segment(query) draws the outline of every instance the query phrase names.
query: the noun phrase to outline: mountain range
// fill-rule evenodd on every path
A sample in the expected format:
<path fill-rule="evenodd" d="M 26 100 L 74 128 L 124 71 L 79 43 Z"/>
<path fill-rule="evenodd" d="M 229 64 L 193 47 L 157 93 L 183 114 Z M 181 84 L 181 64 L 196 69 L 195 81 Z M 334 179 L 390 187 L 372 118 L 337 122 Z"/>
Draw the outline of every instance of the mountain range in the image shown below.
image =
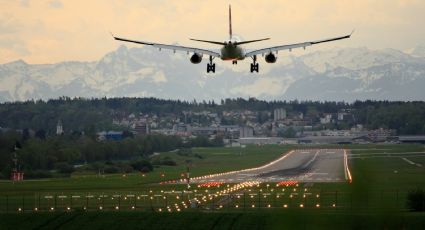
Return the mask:
<path fill-rule="evenodd" d="M 380 100 L 425 100 L 425 47 L 418 47 L 406 52 L 393 49 L 371 50 L 365 47 L 355 48 L 339 48 L 317 51 L 307 50 L 302 54 L 280 53 L 276 64 L 267 64 L 261 56 L 259 74 L 249 73 L 249 59 L 234 65 L 216 60 L 216 74 L 206 74 L 207 56 L 200 64 L 194 65 L 189 62 L 190 55 L 156 50 L 151 47 L 129 48 L 121 46 L 116 50 L 107 54 L 98 61 L 82 62 L 72 61 L 53 64 L 28 64 L 21 60 L 0 65 L 0 102 L 57 98 L 61 96 L 78 97 L 151 97 L 187 100 L 219 100 L 223 98 L 248 97 L 269 100 L 305 100 L 350 101 L 371 99 Z"/>

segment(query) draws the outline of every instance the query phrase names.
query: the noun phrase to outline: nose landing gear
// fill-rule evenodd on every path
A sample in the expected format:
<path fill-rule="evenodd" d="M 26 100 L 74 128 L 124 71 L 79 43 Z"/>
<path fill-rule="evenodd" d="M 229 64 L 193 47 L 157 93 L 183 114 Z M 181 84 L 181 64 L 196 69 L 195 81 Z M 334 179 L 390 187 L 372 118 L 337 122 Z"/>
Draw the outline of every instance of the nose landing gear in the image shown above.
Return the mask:
<path fill-rule="evenodd" d="M 253 73 L 254 71 L 258 73 L 259 71 L 259 65 L 260 64 L 256 63 L 257 58 L 255 54 L 252 58 L 253 58 L 253 63 L 251 63 L 250 68 L 250 72 Z"/>
<path fill-rule="evenodd" d="M 233 65 L 237 65 L 237 60 L 233 60 L 232 63 Z"/>
<path fill-rule="evenodd" d="M 213 63 L 213 58 L 211 55 L 209 58 L 209 63 L 207 63 L 207 72 L 208 74 L 211 70 L 212 73 L 215 73 L 215 63 Z"/>

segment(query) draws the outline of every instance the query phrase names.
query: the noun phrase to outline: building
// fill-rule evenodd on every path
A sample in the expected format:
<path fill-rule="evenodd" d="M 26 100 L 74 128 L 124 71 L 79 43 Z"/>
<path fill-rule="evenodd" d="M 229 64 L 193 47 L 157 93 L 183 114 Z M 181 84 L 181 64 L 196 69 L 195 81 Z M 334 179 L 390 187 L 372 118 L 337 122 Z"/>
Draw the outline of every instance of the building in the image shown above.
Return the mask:
<path fill-rule="evenodd" d="M 56 135 L 62 135 L 64 133 L 62 124 L 61 120 L 58 120 L 58 122 L 56 128 Z"/>
<path fill-rule="evenodd" d="M 323 124 L 328 124 L 332 122 L 332 114 L 325 114 L 325 116 L 320 118 L 320 123 Z"/>
<path fill-rule="evenodd" d="M 148 123 L 145 121 L 140 121 L 136 123 L 134 127 L 134 130 L 137 135 L 148 135 L 150 132 Z"/>
<path fill-rule="evenodd" d="M 353 136 L 348 137 L 344 136 L 310 136 L 308 137 L 303 137 L 298 139 L 298 143 L 301 144 L 349 144 L 353 143 L 353 142 L 356 137 L 351 137 Z"/>
<path fill-rule="evenodd" d="M 97 133 L 97 139 L 100 141 L 110 140 L 114 141 L 118 141 L 123 139 L 123 132 L 121 131 L 105 131 Z"/>
<path fill-rule="evenodd" d="M 411 135 L 409 136 L 399 136 L 398 138 L 399 142 L 404 143 L 416 143 L 425 144 L 425 137 L 423 134 L 422 136 L 418 135 Z"/>
<path fill-rule="evenodd" d="M 338 122 L 339 121 L 343 121 L 344 119 L 348 114 L 347 113 L 339 112 L 337 115 Z"/>
<path fill-rule="evenodd" d="M 286 119 L 286 110 L 282 108 L 278 108 L 280 109 L 275 109 L 274 112 L 274 121 L 278 121 L 281 120 Z"/>
<path fill-rule="evenodd" d="M 368 137 L 374 141 L 375 142 L 381 142 L 386 141 L 396 134 L 396 131 L 391 129 L 384 129 L 380 128 L 382 129 L 370 130 L 368 133 Z"/>
<path fill-rule="evenodd" d="M 236 138 L 240 131 L 240 127 L 237 125 L 221 125 L 223 126 L 195 127 L 191 127 L 191 131 L 192 135 L 205 135 L 203 136 L 214 135 L 227 136 L 230 138 Z"/>
<path fill-rule="evenodd" d="M 238 142 L 242 145 L 253 144 L 257 145 L 276 144 L 282 144 L 283 142 L 283 138 L 275 137 L 248 137 L 244 138 L 240 138 Z"/>
<path fill-rule="evenodd" d="M 253 128 L 248 126 L 242 126 L 244 127 L 240 127 L 239 137 L 242 138 L 249 137 L 253 137 Z"/>
<path fill-rule="evenodd" d="M 174 124 L 173 127 L 173 131 L 174 135 L 183 136 L 190 136 L 191 134 L 191 125 L 187 124 L 180 123 L 178 124 Z"/>

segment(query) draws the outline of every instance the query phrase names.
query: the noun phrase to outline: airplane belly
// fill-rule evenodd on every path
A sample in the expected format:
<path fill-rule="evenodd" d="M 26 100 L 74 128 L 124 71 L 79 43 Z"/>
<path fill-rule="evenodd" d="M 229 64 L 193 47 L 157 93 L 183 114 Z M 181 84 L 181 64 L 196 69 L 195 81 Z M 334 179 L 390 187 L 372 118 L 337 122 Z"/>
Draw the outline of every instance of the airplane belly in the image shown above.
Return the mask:
<path fill-rule="evenodd" d="M 245 58 L 243 52 L 243 50 L 239 47 L 236 46 L 235 48 L 234 46 L 232 47 L 226 46 L 221 49 L 221 59 L 224 60 L 242 60 Z"/>

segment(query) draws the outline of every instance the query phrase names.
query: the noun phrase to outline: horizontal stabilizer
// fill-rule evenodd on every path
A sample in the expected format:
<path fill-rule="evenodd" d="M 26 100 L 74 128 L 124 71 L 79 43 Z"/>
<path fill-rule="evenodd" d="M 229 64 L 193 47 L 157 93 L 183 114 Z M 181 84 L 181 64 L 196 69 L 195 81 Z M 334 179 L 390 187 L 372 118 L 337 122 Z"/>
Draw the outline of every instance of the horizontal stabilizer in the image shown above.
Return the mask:
<path fill-rule="evenodd" d="M 240 45 L 243 44 L 244 44 L 256 42 L 267 40 L 271 39 L 269 38 L 265 38 L 263 39 L 251 40 L 238 42 L 236 43 Z"/>
<path fill-rule="evenodd" d="M 226 45 L 226 43 L 222 42 L 212 41 L 204 40 L 194 39 L 190 38 L 190 40 L 195 41 L 209 43 L 219 45 Z"/>

